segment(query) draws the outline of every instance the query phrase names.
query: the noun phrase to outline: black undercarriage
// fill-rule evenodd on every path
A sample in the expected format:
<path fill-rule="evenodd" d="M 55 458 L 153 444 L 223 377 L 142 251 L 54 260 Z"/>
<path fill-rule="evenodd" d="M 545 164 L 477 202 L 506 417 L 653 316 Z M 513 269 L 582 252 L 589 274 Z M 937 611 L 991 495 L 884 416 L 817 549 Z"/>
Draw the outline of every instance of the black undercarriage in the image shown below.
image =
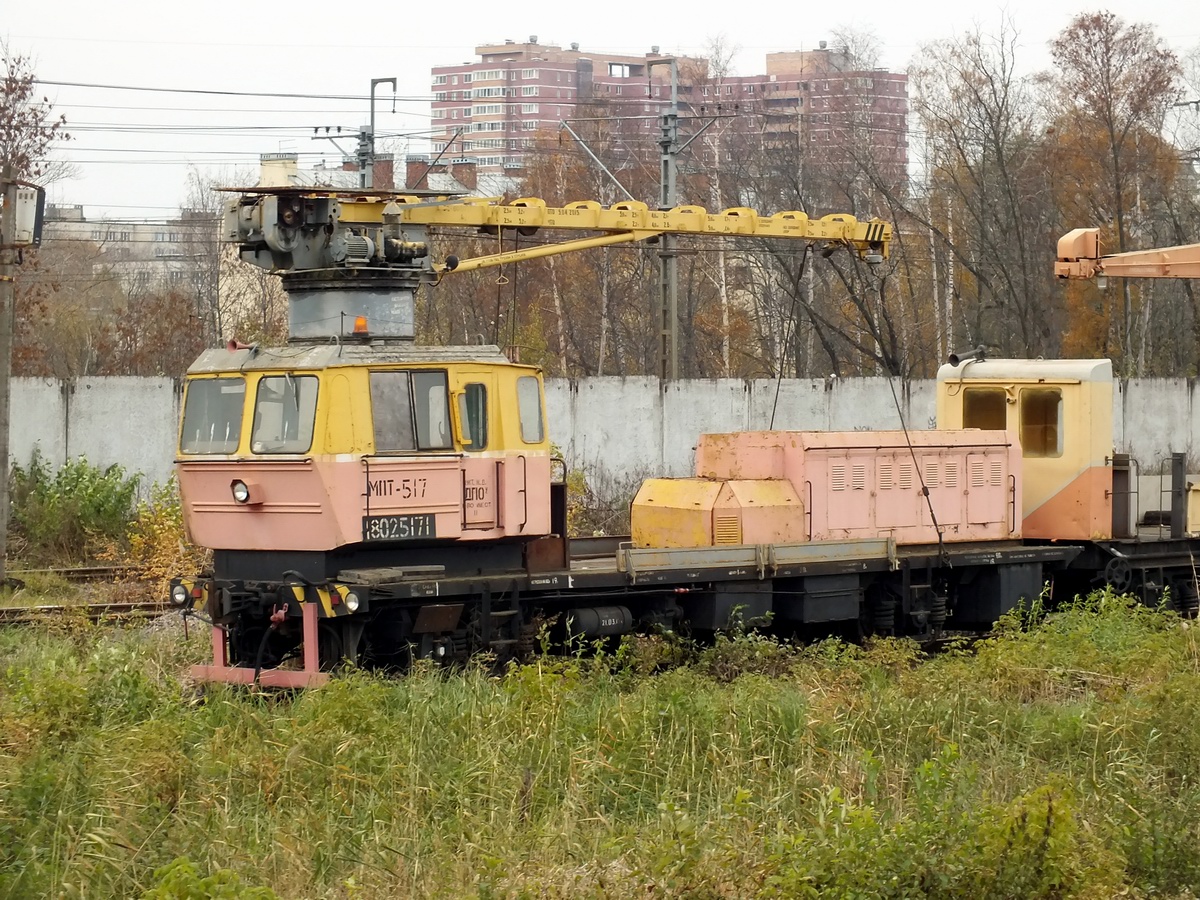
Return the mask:
<path fill-rule="evenodd" d="M 893 558 L 838 552 L 825 559 L 771 569 L 729 565 L 722 553 L 754 548 L 713 548 L 711 566 L 676 568 L 670 551 L 646 551 L 650 562 L 623 557 L 615 539 L 599 548 L 576 548 L 569 566 L 538 568 L 547 556 L 523 543 L 350 548 L 334 554 L 219 552 L 209 586 L 208 611 L 227 634 L 229 664 L 260 669 L 282 666 L 302 651 L 301 600 L 325 603 L 317 627 L 321 669 L 343 663 L 401 669 L 422 658 L 451 664 L 485 652 L 500 660 L 526 657 L 540 647 L 605 640 L 636 631 L 665 630 L 704 637 L 729 627 L 761 627 L 782 635 L 900 635 L 933 640 L 945 630 L 984 631 L 1018 603 L 1069 598 L 1106 585 L 1154 604 L 1168 600 L 1182 615 L 1195 616 L 1200 599 L 1192 554 L 1200 552 L 1200 542 L 1188 539 L 1132 540 L 1075 543 L 1014 543 L 902 548 Z M 357 607 L 350 611 L 334 587 L 354 595 Z"/>

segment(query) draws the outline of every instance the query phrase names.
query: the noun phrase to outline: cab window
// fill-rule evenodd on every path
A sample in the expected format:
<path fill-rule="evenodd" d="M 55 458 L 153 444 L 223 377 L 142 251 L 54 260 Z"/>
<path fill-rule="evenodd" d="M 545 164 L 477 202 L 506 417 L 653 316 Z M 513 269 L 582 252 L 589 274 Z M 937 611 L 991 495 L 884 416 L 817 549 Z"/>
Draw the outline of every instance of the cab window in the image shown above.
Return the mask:
<path fill-rule="evenodd" d="M 1006 393 L 1004 389 L 989 388 L 966 388 L 963 392 L 963 427 L 990 430 L 1005 430 L 1007 413 Z"/>
<path fill-rule="evenodd" d="M 376 453 L 452 449 L 446 371 L 377 371 L 369 376 Z"/>
<path fill-rule="evenodd" d="M 488 439 L 487 394 L 486 385 L 479 383 L 469 383 L 458 397 L 459 417 L 461 429 L 461 442 L 465 450 L 481 450 L 486 448 Z"/>
<path fill-rule="evenodd" d="M 541 395 L 538 379 L 532 376 L 522 376 L 517 379 L 517 389 L 518 409 L 522 441 L 529 444 L 538 443 L 544 441 L 544 429 L 542 415 Z"/>
<path fill-rule="evenodd" d="M 1060 457 L 1063 451 L 1062 436 L 1063 415 L 1061 391 L 1056 389 L 1029 389 L 1022 391 L 1020 406 L 1021 425 L 1020 432 L 1023 455 L 1027 457 Z"/>
<path fill-rule="evenodd" d="M 413 371 L 411 375 L 414 413 L 418 448 L 424 450 L 452 449 L 450 428 L 449 397 L 446 372 L 442 371 Z"/>
<path fill-rule="evenodd" d="M 244 378 L 202 378 L 188 380 L 181 429 L 180 452 L 190 454 L 228 454 L 236 452 L 239 442 L 246 388 Z"/>
<path fill-rule="evenodd" d="M 262 377 L 258 384 L 251 441 L 251 452 L 262 454 L 279 453 L 300 453 L 308 451 L 312 444 L 317 397 L 318 379 L 314 376 L 287 375 Z"/>
<path fill-rule="evenodd" d="M 411 402 L 411 391 L 409 373 L 405 371 L 389 371 L 385 372 L 371 372 L 369 378 L 376 452 L 412 451 L 416 449 Z"/>

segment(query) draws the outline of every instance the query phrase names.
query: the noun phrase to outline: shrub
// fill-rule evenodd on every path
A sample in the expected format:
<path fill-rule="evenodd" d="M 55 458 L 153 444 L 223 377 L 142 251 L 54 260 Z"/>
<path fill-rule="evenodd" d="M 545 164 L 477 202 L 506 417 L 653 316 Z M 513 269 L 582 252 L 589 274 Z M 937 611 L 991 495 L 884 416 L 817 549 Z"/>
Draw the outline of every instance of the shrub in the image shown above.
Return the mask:
<path fill-rule="evenodd" d="M 185 530 L 181 500 L 176 480 L 172 478 L 166 485 L 153 485 L 147 499 L 138 502 L 133 520 L 128 529 L 128 552 L 125 559 L 138 570 L 139 577 L 144 580 L 160 582 L 164 587 L 167 579 L 181 574 L 198 572 L 207 568 L 209 561 L 207 552 L 189 541 Z"/>
<path fill-rule="evenodd" d="M 616 478 L 603 471 L 587 471 L 578 468 L 567 471 L 568 499 L 568 533 L 574 537 L 582 537 L 629 534 L 630 529 L 630 506 L 642 479 L 640 475 L 626 478 Z"/>
<path fill-rule="evenodd" d="M 67 462 L 54 473 L 46 459 L 36 449 L 27 468 L 14 465 L 11 477 L 12 524 L 24 555 L 34 562 L 84 561 L 93 558 L 101 548 L 124 542 L 140 477 L 127 475 L 121 466 L 113 465 L 101 470 L 82 457 Z"/>
<path fill-rule="evenodd" d="M 211 875 L 202 876 L 196 865 L 186 858 L 179 858 L 169 865 L 155 871 L 156 887 L 142 895 L 145 900 L 273 900 L 277 896 L 270 888 L 244 886 L 237 874 L 227 869 L 220 869 Z"/>

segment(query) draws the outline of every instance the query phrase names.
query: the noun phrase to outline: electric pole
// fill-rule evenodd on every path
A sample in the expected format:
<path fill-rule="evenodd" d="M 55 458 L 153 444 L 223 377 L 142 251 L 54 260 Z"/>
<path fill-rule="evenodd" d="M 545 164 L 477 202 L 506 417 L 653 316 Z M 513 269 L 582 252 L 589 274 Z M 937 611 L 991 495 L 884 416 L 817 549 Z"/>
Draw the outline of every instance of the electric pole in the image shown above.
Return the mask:
<path fill-rule="evenodd" d="M 678 341 L 679 337 L 678 302 L 677 237 L 671 233 L 660 236 L 659 323 L 659 377 L 663 380 L 678 380 Z M 670 70 L 671 94 L 670 105 L 661 118 L 660 151 L 660 211 L 666 211 L 677 207 L 676 180 L 676 158 L 678 151 L 678 63 L 674 58 L 649 61 L 648 70 L 657 65 L 668 65 Z"/>
<path fill-rule="evenodd" d="M 6 164 L 0 174 L 0 195 L 3 199 L 3 206 L 0 212 L 0 588 L 7 584 L 7 534 L 10 502 L 9 483 L 9 427 L 11 363 L 15 322 L 15 256 L 16 196 L 17 186 L 13 178 L 11 165 Z"/>
<path fill-rule="evenodd" d="M 45 191 L 37 186 L 14 178 L 12 164 L 6 163 L 0 171 L 0 199 L 4 200 L 0 214 L 0 588 L 9 583 L 7 572 L 7 531 L 10 505 L 9 476 L 10 393 L 12 351 L 15 326 L 15 274 L 21 248 L 40 245 L 45 198 Z"/>
<path fill-rule="evenodd" d="M 370 99 L 370 120 L 369 129 L 364 142 L 360 136 L 360 182 L 361 186 L 368 189 L 373 188 L 373 171 L 375 156 L 375 89 L 380 84 L 390 84 L 395 94 L 397 83 L 396 78 L 377 78 L 371 80 Z"/>

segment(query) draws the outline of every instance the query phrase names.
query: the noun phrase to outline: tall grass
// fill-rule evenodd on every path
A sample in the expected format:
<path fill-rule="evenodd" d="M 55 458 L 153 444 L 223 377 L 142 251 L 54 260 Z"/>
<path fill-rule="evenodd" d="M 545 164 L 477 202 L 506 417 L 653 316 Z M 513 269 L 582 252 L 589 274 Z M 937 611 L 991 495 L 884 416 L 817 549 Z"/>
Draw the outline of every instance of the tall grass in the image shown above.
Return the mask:
<path fill-rule="evenodd" d="M 798 650 L 747 636 L 696 653 L 661 642 L 629 644 L 614 656 L 543 660 L 496 677 L 482 667 L 451 675 L 424 668 L 399 681 L 353 672 L 299 696 L 210 688 L 202 698 L 179 674 L 205 651 L 203 635 L 184 643 L 176 631 L 75 629 L 0 634 L 0 896 L 140 896 L 379 897 L 414 896 L 963 897 L 1096 897 L 1132 893 L 1177 895 L 1200 882 L 1200 675 L 1195 632 L 1171 615 L 1101 594 L 1028 628 L 1015 623 L 973 655 L 949 654 L 927 661 L 908 643 L 887 640 L 863 649 L 832 642 Z M 664 655 L 684 664 L 656 671 Z"/>

